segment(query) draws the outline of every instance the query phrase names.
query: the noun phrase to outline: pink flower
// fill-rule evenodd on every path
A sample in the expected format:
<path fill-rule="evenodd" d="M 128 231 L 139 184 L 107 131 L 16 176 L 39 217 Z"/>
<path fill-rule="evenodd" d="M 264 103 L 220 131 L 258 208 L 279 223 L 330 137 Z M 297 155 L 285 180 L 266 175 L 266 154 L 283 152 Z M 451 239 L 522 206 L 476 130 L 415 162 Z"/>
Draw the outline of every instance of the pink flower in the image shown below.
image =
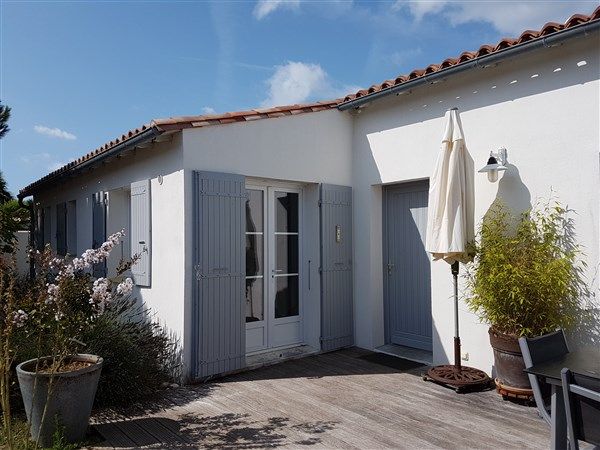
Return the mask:
<path fill-rule="evenodd" d="M 14 325 L 18 328 L 22 327 L 24 325 L 28 318 L 28 314 L 23 311 L 23 310 L 19 309 L 19 310 L 13 313 L 12 321 Z"/>
<path fill-rule="evenodd" d="M 119 284 L 116 289 L 117 294 L 125 296 L 125 295 L 129 295 L 132 291 L 134 284 L 132 279 L 130 278 L 126 278 L 125 280 L 120 283 Z"/>

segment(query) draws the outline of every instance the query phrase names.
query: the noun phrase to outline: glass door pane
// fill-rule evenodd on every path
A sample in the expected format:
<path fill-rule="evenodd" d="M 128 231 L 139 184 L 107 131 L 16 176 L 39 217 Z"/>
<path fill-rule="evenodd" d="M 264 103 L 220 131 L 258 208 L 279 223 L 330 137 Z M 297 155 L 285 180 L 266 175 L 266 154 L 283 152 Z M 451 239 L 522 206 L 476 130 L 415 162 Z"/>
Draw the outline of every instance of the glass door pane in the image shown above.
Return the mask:
<path fill-rule="evenodd" d="M 274 196 L 275 227 L 274 234 L 274 248 L 275 258 L 273 272 L 275 280 L 274 318 L 279 318 L 295 316 L 299 315 L 299 282 L 298 278 L 299 256 L 299 226 L 298 193 L 275 191 Z"/>
<path fill-rule="evenodd" d="M 264 192 L 261 190 L 256 190 L 248 189 L 248 198 L 246 202 L 246 322 L 255 322 L 264 320 L 264 210 Z"/>

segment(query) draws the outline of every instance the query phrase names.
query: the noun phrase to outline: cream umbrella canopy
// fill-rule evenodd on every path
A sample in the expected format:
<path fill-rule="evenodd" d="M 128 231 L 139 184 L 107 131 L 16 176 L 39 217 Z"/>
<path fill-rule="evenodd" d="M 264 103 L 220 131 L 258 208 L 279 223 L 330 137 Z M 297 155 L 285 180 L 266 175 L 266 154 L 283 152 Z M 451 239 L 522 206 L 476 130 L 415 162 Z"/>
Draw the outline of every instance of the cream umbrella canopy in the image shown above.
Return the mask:
<path fill-rule="evenodd" d="M 468 262 L 471 258 L 469 254 L 469 245 L 474 239 L 474 163 L 467 149 L 463 130 L 457 108 L 446 111 L 446 127 L 442 140 L 441 149 L 430 182 L 428 205 L 428 218 L 426 236 L 426 251 L 432 254 L 434 260 L 442 259 L 450 264 L 454 282 L 454 304 L 455 326 L 454 349 L 454 365 L 433 366 L 428 372 L 428 379 L 453 388 L 458 391 L 489 386 L 490 379 L 485 373 L 477 369 L 461 366 L 461 357 L 458 314 L 458 282 L 459 262 Z"/>
<path fill-rule="evenodd" d="M 442 259 L 451 264 L 457 261 L 469 262 L 468 245 L 474 238 L 474 163 L 467 149 L 462 126 L 457 109 L 453 109 L 446 112 L 446 127 L 436 165 L 430 181 L 427 230 L 426 235 L 426 251 L 432 254 L 434 260 Z"/>

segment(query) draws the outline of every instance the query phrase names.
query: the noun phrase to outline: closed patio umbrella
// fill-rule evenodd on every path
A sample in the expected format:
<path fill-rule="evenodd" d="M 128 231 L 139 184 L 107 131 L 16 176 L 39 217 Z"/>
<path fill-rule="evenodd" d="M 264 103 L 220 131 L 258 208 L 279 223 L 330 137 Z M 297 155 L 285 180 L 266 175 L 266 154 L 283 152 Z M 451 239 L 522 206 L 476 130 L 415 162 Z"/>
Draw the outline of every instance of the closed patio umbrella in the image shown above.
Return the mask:
<path fill-rule="evenodd" d="M 459 262 L 467 263 L 471 259 L 468 249 L 469 244 L 474 240 L 474 163 L 467 149 L 460 119 L 457 108 L 446 111 L 446 126 L 440 150 L 430 183 L 428 207 L 428 218 L 426 236 L 426 251 L 432 254 L 434 260 L 442 259 L 451 265 L 451 271 L 454 281 L 454 318 L 455 326 L 454 349 L 454 365 L 445 365 L 433 367 L 429 370 L 426 378 L 460 391 L 489 385 L 490 379 L 482 370 L 461 366 L 461 357 L 458 312 L 458 284 Z"/>

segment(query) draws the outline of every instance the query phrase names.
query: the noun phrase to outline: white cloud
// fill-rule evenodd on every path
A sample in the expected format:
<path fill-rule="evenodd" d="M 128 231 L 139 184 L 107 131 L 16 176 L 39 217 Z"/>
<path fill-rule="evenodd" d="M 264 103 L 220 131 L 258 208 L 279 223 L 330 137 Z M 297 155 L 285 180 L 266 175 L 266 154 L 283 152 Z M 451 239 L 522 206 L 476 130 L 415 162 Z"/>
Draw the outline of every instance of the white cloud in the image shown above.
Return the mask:
<path fill-rule="evenodd" d="M 40 134 L 67 140 L 75 140 L 76 136 L 73 134 L 58 128 L 51 128 L 46 126 L 40 125 L 34 125 L 34 131 Z"/>
<path fill-rule="evenodd" d="M 474 1 L 462 0 L 458 1 L 438 0 L 417 0 L 413 1 L 397 0 L 393 9 L 408 9 L 417 22 L 421 21 L 427 15 L 441 14 L 454 26 L 472 22 L 487 22 L 491 24 L 500 32 L 516 37 L 523 31 L 527 29 L 540 29 L 547 21 L 563 22 L 575 13 L 589 13 L 594 9 L 594 4 L 585 0 L 579 0 L 566 2 L 526 1 L 518 2 L 496 1 Z"/>
<path fill-rule="evenodd" d="M 268 96 L 262 103 L 262 107 L 300 103 L 315 99 L 322 100 L 332 99 L 346 94 L 357 89 L 353 86 L 341 86 L 333 81 L 320 65 L 311 63 L 294 62 L 290 61 L 283 65 L 275 67 L 275 72 L 266 82 L 268 89 Z"/>
<path fill-rule="evenodd" d="M 67 164 L 66 162 L 65 162 L 58 161 L 51 164 L 47 167 L 50 172 L 56 171 L 57 170 Z"/>
<path fill-rule="evenodd" d="M 408 48 L 396 51 L 395 51 L 390 55 L 386 56 L 391 62 L 397 66 L 401 66 L 406 64 L 410 64 L 413 59 L 419 56 L 423 53 L 422 49 L 419 47 L 415 47 L 413 48 Z"/>
<path fill-rule="evenodd" d="M 20 156 L 20 160 L 25 164 L 35 164 L 39 166 L 44 165 L 48 171 L 54 171 L 62 167 L 68 162 L 58 161 L 53 157 L 53 155 L 47 152 L 41 152 L 39 153 L 26 154 Z"/>
<path fill-rule="evenodd" d="M 415 1 L 397 0 L 392 6 L 392 10 L 398 10 L 407 7 L 417 22 L 421 21 L 425 15 L 429 14 L 438 13 L 441 11 L 448 2 L 449 1 L 443 0 Z"/>
<path fill-rule="evenodd" d="M 260 20 L 277 10 L 286 8 L 289 9 L 297 10 L 300 4 L 300 0 L 258 0 L 253 11 L 253 14 L 256 19 Z"/>
<path fill-rule="evenodd" d="M 31 162 L 47 161 L 51 159 L 51 154 L 47 152 L 40 152 L 42 153 L 29 154 L 21 155 L 20 158 L 21 161 L 26 164 L 33 163 Z"/>
<path fill-rule="evenodd" d="M 216 110 L 213 108 L 209 106 L 206 106 L 202 108 L 202 114 L 209 115 L 211 115 L 216 114 Z"/>

